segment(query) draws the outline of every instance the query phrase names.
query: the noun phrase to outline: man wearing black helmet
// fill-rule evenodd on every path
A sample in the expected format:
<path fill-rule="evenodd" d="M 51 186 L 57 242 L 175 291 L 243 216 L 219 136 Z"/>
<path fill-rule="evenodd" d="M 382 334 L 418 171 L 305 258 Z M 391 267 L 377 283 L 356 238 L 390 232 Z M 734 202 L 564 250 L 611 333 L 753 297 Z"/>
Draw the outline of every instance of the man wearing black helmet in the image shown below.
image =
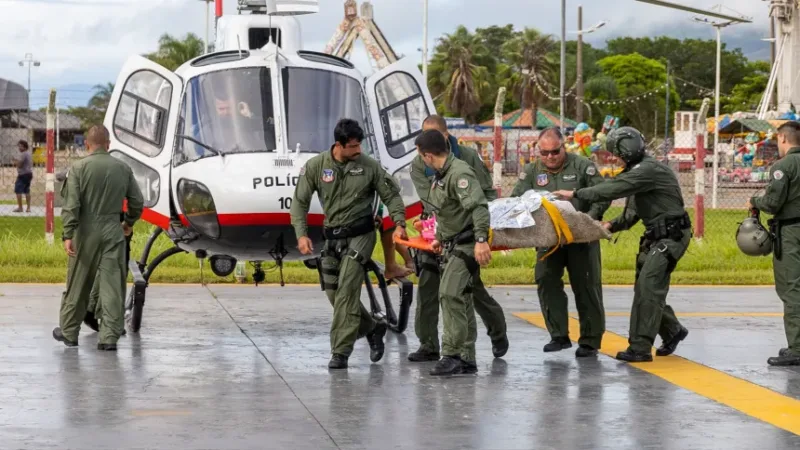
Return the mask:
<path fill-rule="evenodd" d="M 670 168 L 652 157 L 645 154 L 645 139 L 638 130 L 630 127 L 623 127 L 609 133 L 607 140 L 607 150 L 623 162 L 626 168 L 613 179 L 589 188 L 554 192 L 565 200 L 575 198 L 592 202 L 603 202 L 628 197 L 622 216 L 604 224 L 610 231 L 615 232 L 629 229 L 641 219 L 646 229 L 640 240 L 640 248 L 637 257 L 634 296 L 631 316 L 628 349 L 615 355 L 617 359 L 632 362 L 643 362 L 652 361 L 651 351 L 656 335 L 661 337 L 663 345 L 656 350 L 658 357 L 672 354 L 678 345 L 688 334 L 688 330 L 681 325 L 672 309 L 666 302 L 671 274 L 686 251 L 692 236 L 690 219 L 684 208 L 684 202 L 678 179 Z"/>

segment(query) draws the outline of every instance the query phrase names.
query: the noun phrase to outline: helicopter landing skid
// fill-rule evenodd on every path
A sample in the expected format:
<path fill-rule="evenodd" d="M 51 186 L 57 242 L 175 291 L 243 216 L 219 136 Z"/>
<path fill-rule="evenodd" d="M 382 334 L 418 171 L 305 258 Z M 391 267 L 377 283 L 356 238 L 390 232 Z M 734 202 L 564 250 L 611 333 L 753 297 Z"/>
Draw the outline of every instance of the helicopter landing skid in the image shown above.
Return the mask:
<path fill-rule="evenodd" d="M 186 251 L 176 246 L 168 249 L 156 256 L 148 265 L 147 262 L 150 252 L 155 241 L 163 231 L 160 227 L 156 229 L 146 243 L 142 257 L 138 262 L 131 259 L 128 264 L 134 281 L 134 284 L 127 297 L 125 305 L 125 319 L 128 324 L 130 331 L 135 333 L 140 330 L 143 313 L 143 309 L 146 297 L 146 289 L 149 285 L 149 279 L 152 274 L 159 264 L 171 256 L 180 253 L 186 253 Z"/>
<path fill-rule="evenodd" d="M 370 259 L 365 267 L 364 278 L 368 295 L 370 299 L 371 314 L 375 320 L 385 322 L 389 329 L 397 333 L 403 333 L 407 328 L 410 310 L 413 298 L 413 283 L 405 278 L 386 280 L 383 275 L 384 269 L 382 265 Z M 324 290 L 321 258 L 303 260 L 305 267 L 318 270 L 320 287 Z M 388 287 L 393 282 L 398 285 L 400 298 L 397 313 L 392 303 Z M 375 275 L 384 304 L 383 308 L 377 298 L 370 276 L 371 273 Z"/>

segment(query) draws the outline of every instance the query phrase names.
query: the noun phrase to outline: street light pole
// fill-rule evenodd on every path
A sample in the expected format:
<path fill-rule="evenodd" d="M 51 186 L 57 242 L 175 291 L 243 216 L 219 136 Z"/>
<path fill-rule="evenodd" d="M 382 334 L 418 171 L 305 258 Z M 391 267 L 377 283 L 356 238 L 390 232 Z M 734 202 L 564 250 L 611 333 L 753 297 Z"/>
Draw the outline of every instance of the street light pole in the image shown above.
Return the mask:
<path fill-rule="evenodd" d="M 422 55 L 423 59 L 422 66 L 423 78 L 427 86 L 428 78 L 427 74 L 428 64 L 428 0 L 423 0 L 423 38 Z"/>
<path fill-rule="evenodd" d="M 560 130 L 563 136 L 564 131 L 565 97 L 565 78 L 566 74 L 565 69 L 565 53 L 566 31 L 566 0 L 561 0 L 561 27 L 560 72 Z"/>
<path fill-rule="evenodd" d="M 576 121 L 580 123 L 583 121 L 583 74 L 582 48 L 583 40 L 583 33 L 579 31 L 577 39 L 577 50 L 576 73 L 577 80 L 576 95 L 577 99 L 576 104 Z M 578 30 L 582 30 L 582 6 L 579 5 L 578 10 Z"/>
<path fill-rule="evenodd" d="M 718 172 L 719 131 L 720 99 L 720 82 L 721 60 L 721 27 L 726 25 L 715 25 L 717 42 L 716 65 L 715 107 L 715 120 L 714 147 L 712 155 L 712 208 L 716 210 L 717 206 Z"/>
<path fill-rule="evenodd" d="M 33 59 L 33 55 L 30 53 L 26 53 L 23 60 L 18 62 L 20 68 L 26 64 L 28 65 L 27 92 L 27 104 L 28 102 L 27 109 L 29 143 L 33 141 L 33 130 L 32 126 L 30 113 L 31 107 L 31 65 L 38 68 L 41 64 L 40 62 Z"/>

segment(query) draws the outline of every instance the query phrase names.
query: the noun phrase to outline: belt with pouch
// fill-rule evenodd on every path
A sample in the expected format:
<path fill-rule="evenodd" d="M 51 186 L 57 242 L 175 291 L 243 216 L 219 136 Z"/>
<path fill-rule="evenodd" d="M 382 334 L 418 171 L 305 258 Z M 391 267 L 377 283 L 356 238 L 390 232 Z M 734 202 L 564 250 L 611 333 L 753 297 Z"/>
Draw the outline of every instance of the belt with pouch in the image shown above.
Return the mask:
<path fill-rule="evenodd" d="M 780 260 L 782 256 L 782 227 L 793 225 L 800 223 L 800 217 L 795 218 L 785 219 L 771 219 L 767 221 L 769 231 L 773 237 L 773 251 L 776 259 Z"/>
<path fill-rule="evenodd" d="M 348 225 L 337 227 L 325 227 L 322 232 L 326 240 L 337 240 L 346 239 L 363 235 L 375 231 L 375 219 L 371 216 L 365 216 Z"/>

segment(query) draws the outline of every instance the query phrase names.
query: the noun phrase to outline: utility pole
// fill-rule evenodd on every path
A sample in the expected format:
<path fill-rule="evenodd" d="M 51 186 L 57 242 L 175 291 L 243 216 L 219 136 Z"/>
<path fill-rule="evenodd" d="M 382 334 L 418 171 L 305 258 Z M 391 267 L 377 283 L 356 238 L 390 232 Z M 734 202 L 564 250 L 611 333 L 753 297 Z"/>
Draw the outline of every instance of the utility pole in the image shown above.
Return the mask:
<path fill-rule="evenodd" d="M 199 0 L 204 2 L 205 14 L 205 47 L 204 54 L 208 54 L 209 44 L 209 4 L 214 0 Z"/>
<path fill-rule="evenodd" d="M 670 85 L 669 81 L 670 67 L 670 63 L 667 59 L 666 84 L 666 92 L 665 115 L 665 123 L 664 144 L 665 154 L 668 150 L 667 145 L 668 140 L 669 124 L 669 101 Z"/>
<path fill-rule="evenodd" d="M 576 122 L 583 122 L 583 96 L 584 92 L 583 81 L 583 72 L 582 49 L 583 40 L 582 25 L 582 6 L 578 5 L 578 28 L 579 32 L 577 38 L 577 56 L 576 69 L 577 75 L 576 98 Z"/>

